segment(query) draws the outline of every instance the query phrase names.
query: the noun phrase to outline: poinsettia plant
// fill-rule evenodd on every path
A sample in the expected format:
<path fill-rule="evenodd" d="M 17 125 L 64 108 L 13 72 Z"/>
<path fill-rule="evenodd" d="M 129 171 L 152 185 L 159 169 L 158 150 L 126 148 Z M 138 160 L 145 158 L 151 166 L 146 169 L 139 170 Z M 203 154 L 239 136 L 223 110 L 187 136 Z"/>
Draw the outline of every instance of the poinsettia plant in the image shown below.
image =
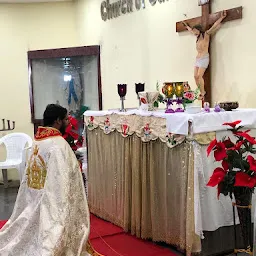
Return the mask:
<path fill-rule="evenodd" d="M 218 198 L 220 193 L 226 196 L 229 195 L 232 199 L 232 195 L 236 187 L 244 187 L 253 192 L 256 185 L 256 161 L 253 156 L 256 152 L 256 147 L 255 149 L 256 142 L 255 138 L 249 135 L 250 130 L 242 131 L 243 126 L 240 126 L 241 121 L 240 120 L 230 123 L 224 123 L 223 125 L 231 127 L 229 129 L 237 140 L 233 142 L 229 137 L 224 137 L 220 142 L 215 139 L 210 143 L 207 149 L 208 157 L 213 150 L 214 157 L 216 161 L 221 163 L 221 167 L 217 167 L 214 171 L 207 185 L 208 186 L 213 187 L 217 186 L 218 190 Z"/>
<path fill-rule="evenodd" d="M 63 136 L 63 137 L 69 144 L 73 150 L 74 151 L 75 151 L 79 148 L 82 147 L 83 141 L 83 136 L 79 135 L 79 127 L 78 120 L 70 115 L 69 116 L 69 124 L 65 131 L 65 133 Z"/>

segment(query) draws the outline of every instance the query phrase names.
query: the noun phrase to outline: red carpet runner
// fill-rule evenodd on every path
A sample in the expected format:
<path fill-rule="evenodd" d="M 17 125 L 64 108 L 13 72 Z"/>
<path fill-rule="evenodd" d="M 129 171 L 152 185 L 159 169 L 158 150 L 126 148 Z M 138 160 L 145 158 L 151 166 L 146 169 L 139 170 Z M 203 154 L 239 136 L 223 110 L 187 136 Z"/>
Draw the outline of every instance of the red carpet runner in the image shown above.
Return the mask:
<path fill-rule="evenodd" d="M 90 241 L 95 250 L 102 254 L 106 256 L 177 256 L 173 252 L 166 248 L 161 247 L 151 242 L 142 240 L 124 232 L 122 229 L 110 223 L 91 215 L 91 226 Z M 0 221 L 0 230 L 6 222 L 7 221 Z"/>

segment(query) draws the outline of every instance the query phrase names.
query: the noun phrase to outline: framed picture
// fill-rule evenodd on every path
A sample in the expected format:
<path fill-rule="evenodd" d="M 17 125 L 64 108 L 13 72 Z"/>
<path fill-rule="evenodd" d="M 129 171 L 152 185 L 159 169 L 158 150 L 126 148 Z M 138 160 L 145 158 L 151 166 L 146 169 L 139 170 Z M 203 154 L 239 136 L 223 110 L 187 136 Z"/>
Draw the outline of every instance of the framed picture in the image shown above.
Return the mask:
<path fill-rule="evenodd" d="M 210 0 L 198 0 L 198 5 L 201 6 L 206 4 L 210 2 Z"/>
<path fill-rule="evenodd" d="M 89 46 L 70 48 L 52 49 L 46 50 L 28 51 L 29 75 L 31 111 L 31 120 L 36 131 L 38 125 L 42 125 L 43 113 L 44 110 L 47 105 L 52 103 L 59 104 L 68 109 L 68 112 L 72 115 L 82 124 L 82 120 L 83 118 L 81 114 L 85 109 L 98 110 L 102 110 L 101 76 L 100 71 L 100 46 L 94 45 L 96 46 Z"/>

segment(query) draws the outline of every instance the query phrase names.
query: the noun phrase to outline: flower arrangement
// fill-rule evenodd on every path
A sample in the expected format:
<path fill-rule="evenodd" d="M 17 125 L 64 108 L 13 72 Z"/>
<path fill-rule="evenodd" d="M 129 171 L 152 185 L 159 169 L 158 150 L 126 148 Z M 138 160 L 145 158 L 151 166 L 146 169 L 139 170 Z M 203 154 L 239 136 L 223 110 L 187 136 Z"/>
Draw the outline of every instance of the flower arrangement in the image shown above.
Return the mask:
<path fill-rule="evenodd" d="M 198 97 L 198 96 L 200 92 L 199 88 L 198 88 L 194 91 L 193 92 L 188 84 L 185 84 L 184 87 L 183 101 L 183 103 L 184 105 L 193 103 Z"/>
<path fill-rule="evenodd" d="M 232 199 L 232 194 L 235 193 L 238 188 L 242 188 L 244 192 L 242 193 L 253 193 L 254 189 L 256 185 L 256 161 L 252 155 L 256 153 L 256 147 L 255 149 L 256 142 L 255 138 L 249 135 L 250 130 L 245 131 L 241 131 L 242 126 L 237 126 L 242 122 L 240 120 L 230 123 L 224 123 L 223 125 L 231 127 L 227 130 L 230 130 L 236 139 L 235 143 L 228 137 L 224 137 L 220 142 L 215 139 L 211 142 L 207 149 L 207 153 L 208 157 L 213 150 L 214 157 L 217 162 L 221 162 L 221 167 L 217 167 L 214 171 L 207 185 L 208 186 L 213 187 L 217 186 L 218 190 L 218 199 L 220 194 L 220 193 L 226 196 L 229 195 Z"/>

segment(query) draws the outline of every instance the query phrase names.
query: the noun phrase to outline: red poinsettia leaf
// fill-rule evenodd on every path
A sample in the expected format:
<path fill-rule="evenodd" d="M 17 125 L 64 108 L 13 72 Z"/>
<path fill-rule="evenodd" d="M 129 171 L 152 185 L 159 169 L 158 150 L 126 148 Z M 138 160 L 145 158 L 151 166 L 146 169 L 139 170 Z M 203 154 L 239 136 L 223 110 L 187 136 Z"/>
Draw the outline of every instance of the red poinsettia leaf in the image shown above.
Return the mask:
<path fill-rule="evenodd" d="M 214 156 L 216 161 L 220 161 L 227 157 L 226 149 L 224 143 L 220 142 L 219 141 L 216 145 L 216 148 L 214 152 Z"/>
<path fill-rule="evenodd" d="M 207 148 L 207 156 L 209 156 L 209 155 L 215 146 L 216 146 L 217 142 L 216 138 L 213 140 L 212 140 Z"/>
<path fill-rule="evenodd" d="M 237 142 L 235 146 L 235 147 L 237 150 L 240 149 L 244 142 L 244 140 Z"/>
<path fill-rule="evenodd" d="M 247 158 L 247 160 L 250 166 L 250 170 L 256 172 L 256 161 L 253 156 L 249 155 Z"/>
<path fill-rule="evenodd" d="M 79 135 L 76 133 L 72 131 L 69 132 L 70 136 L 72 136 L 73 139 L 76 140 L 79 138 Z"/>
<path fill-rule="evenodd" d="M 71 116 L 69 116 L 69 121 L 73 129 L 77 130 L 78 128 L 78 120 Z"/>
<path fill-rule="evenodd" d="M 72 130 L 72 126 L 73 125 L 69 124 L 66 129 L 65 132 L 68 133 Z"/>
<path fill-rule="evenodd" d="M 244 143 L 246 141 L 242 140 L 244 141 L 240 141 L 236 143 L 233 147 L 227 149 L 230 150 L 235 150 L 233 151 L 239 150 Z"/>
<path fill-rule="evenodd" d="M 224 178 L 226 174 L 226 172 L 221 168 L 219 167 L 215 169 L 212 176 L 210 178 L 209 183 L 208 181 L 207 186 L 215 187 L 217 185 L 224 180 Z"/>
<path fill-rule="evenodd" d="M 230 148 L 234 146 L 234 143 L 230 140 L 229 136 L 228 139 L 224 140 L 223 142 L 226 148 Z"/>
<path fill-rule="evenodd" d="M 223 160 L 222 162 L 222 166 L 225 171 L 227 171 L 229 169 L 229 165 L 227 161 Z"/>
<path fill-rule="evenodd" d="M 252 177 L 247 174 L 243 172 L 237 172 L 236 176 L 235 177 L 235 182 L 234 186 L 244 187 L 248 187 L 251 188 L 255 187 L 256 183 L 256 181 L 255 177 Z"/>
<path fill-rule="evenodd" d="M 247 133 L 243 132 L 235 132 L 234 134 L 238 136 L 242 137 L 248 141 L 248 142 L 252 144 L 256 144 L 256 142 L 255 138 L 251 136 Z"/>
<path fill-rule="evenodd" d="M 68 135 L 66 132 L 63 136 L 64 140 L 65 139 L 69 136 Z"/>
<path fill-rule="evenodd" d="M 223 125 L 231 126 L 233 128 L 237 127 L 235 126 L 241 123 L 241 120 L 236 120 L 238 121 L 230 122 L 223 123 Z"/>

